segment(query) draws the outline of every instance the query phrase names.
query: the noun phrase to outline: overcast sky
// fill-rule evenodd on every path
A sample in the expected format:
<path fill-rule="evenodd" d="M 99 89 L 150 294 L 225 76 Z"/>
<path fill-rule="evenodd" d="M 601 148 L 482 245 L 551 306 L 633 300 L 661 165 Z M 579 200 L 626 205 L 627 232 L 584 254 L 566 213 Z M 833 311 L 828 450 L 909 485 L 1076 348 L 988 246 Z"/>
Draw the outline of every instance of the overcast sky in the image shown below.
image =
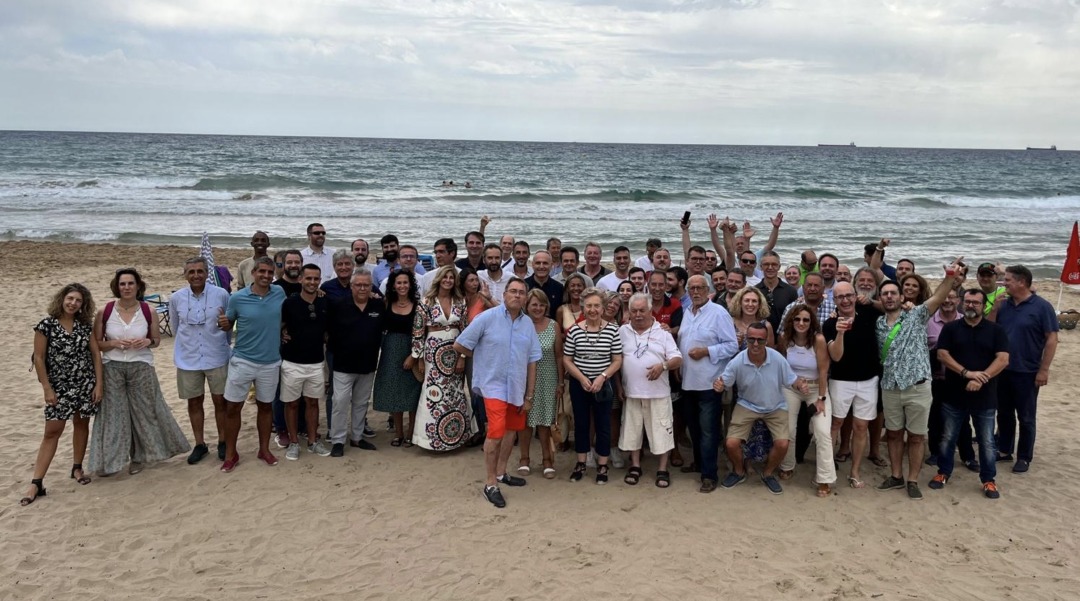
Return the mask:
<path fill-rule="evenodd" d="M 263 0 L 14 0 L 0 3 L 0 129 L 28 129 L 674 143 L 775 144 L 857 143 L 866 146 L 1010 147 L 1039 146 L 1080 147 L 1080 0 Z"/>

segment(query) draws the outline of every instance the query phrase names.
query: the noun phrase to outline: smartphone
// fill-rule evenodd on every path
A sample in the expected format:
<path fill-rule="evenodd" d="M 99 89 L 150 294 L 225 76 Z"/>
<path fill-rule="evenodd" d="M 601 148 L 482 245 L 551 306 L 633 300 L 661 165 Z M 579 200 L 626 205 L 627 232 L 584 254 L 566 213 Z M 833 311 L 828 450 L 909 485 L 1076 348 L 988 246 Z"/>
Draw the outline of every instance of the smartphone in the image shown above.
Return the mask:
<path fill-rule="evenodd" d="M 688 224 L 690 220 L 691 212 L 689 211 L 685 211 L 683 216 L 681 222 L 684 226 Z"/>

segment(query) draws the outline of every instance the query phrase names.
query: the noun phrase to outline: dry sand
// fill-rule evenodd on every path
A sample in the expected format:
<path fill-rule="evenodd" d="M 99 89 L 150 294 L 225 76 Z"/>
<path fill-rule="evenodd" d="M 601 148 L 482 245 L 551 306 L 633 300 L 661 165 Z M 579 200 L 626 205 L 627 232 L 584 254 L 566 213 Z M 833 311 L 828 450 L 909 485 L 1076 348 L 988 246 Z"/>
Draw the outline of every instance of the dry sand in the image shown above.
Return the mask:
<path fill-rule="evenodd" d="M 911 502 L 902 491 L 853 490 L 839 485 L 831 499 L 815 498 L 811 467 L 802 465 L 782 496 L 772 496 L 754 477 L 735 489 L 700 495 L 695 478 L 675 471 L 669 491 L 652 486 L 655 460 L 647 460 L 642 485 L 628 487 L 617 470 L 606 487 L 566 481 L 573 454 L 557 455 L 558 480 L 530 477 L 528 487 L 507 489 L 508 508 L 497 511 L 481 497 L 482 455 L 475 448 L 443 456 L 390 447 L 383 414 L 372 414 L 378 452 L 349 451 L 342 460 L 304 455 L 271 468 L 255 461 L 254 408 L 246 408 L 240 444 L 243 460 L 233 474 L 222 474 L 213 455 L 194 467 L 179 457 L 135 475 L 96 479 L 87 487 L 70 480 L 70 429 L 65 433 L 46 481 L 49 495 L 25 509 L 17 505 L 27 488 L 43 427 L 41 390 L 29 368 L 33 325 L 43 316 L 48 298 L 65 282 L 86 283 L 101 307 L 114 269 L 136 265 L 148 280 L 150 292 L 168 292 L 184 284 L 180 275 L 183 259 L 197 252 L 193 248 L 3 242 L 0 306 L 6 307 L 0 329 L 13 370 L 0 383 L 0 416 L 10 443 L 0 462 L 6 500 L 0 508 L 5 551 L 0 558 L 0 598 L 161 599 L 307 599 L 349 596 L 361 599 L 776 599 L 1066 599 L 1078 596 L 1077 499 L 1080 495 L 1080 441 L 1068 432 L 1074 425 L 1080 333 L 1063 331 L 1049 385 L 1042 391 L 1036 459 L 1029 474 L 998 473 L 1003 498 L 992 502 L 981 497 L 977 475 L 960 468 L 945 491 L 931 491 L 924 485 L 934 472 L 923 469 L 924 502 Z M 178 422 L 190 436 L 185 403 L 177 399 L 170 337 L 155 352 L 159 378 Z M 218 261 L 233 268 L 247 252 L 218 251 Z M 870 465 L 864 475 L 875 485 L 886 473 Z M 1057 284 L 1043 283 L 1046 297 L 1056 301 Z M 1065 307 L 1080 307 L 1080 296 L 1069 295 Z M 841 483 L 849 467 L 841 464 Z"/>

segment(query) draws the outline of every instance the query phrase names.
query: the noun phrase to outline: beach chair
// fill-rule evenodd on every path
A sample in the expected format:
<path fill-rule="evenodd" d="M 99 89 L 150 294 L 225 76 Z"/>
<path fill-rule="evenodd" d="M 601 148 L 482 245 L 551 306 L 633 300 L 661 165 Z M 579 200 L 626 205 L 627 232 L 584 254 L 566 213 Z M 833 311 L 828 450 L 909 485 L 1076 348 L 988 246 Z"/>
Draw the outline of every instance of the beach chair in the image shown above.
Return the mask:
<path fill-rule="evenodd" d="M 169 305 L 167 300 L 162 298 L 160 294 L 146 295 L 143 300 L 153 307 L 158 320 L 158 324 L 159 332 L 164 335 L 173 336 L 169 319 Z"/>

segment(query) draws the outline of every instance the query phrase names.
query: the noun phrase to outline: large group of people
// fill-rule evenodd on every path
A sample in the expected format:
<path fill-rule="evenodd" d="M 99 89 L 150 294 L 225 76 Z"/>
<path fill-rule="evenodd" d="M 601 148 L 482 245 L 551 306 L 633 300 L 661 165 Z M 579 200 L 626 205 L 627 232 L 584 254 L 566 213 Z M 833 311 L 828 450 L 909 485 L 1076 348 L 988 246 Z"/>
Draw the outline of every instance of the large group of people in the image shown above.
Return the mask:
<path fill-rule="evenodd" d="M 47 494 L 44 479 L 67 421 L 74 422 L 72 476 L 79 484 L 189 452 L 186 463 L 199 464 L 209 455 L 204 410 L 207 389 L 212 400 L 221 472 L 235 471 L 242 456 L 237 444 L 245 404 L 256 404 L 257 461 L 277 466 L 272 442 L 293 462 L 301 457 L 301 437 L 312 456 L 343 457 L 347 448 L 376 451 L 369 407 L 389 415 L 390 446 L 444 453 L 482 445 L 485 465 L 483 496 L 498 508 L 506 506 L 503 487 L 525 486 L 532 471 L 534 433 L 544 479 L 557 478 L 555 455 L 573 450 L 577 457 L 565 478 L 606 484 L 613 469 L 628 486 L 643 480 L 643 449 L 656 456 L 655 487 L 670 487 L 673 467 L 697 477 L 703 494 L 740 485 L 755 471 L 768 491 L 778 495 L 812 446 L 817 496 L 831 497 L 844 463 L 848 487 L 864 489 L 866 461 L 889 471 L 877 490 L 903 489 L 911 499 L 922 499 L 920 472 L 927 463 L 937 468 L 927 487 L 940 490 L 951 480 L 957 451 L 965 468 L 978 472 L 984 496 L 997 499 L 996 464 L 1010 460 L 1014 474 L 1027 472 L 1034 458 L 1038 390 L 1047 383 L 1057 341 L 1058 319 L 1051 305 L 1033 292 L 1031 271 L 1021 265 L 978 264 L 976 285 L 965 285 L 968 268 L 960 257 L 948 265 L 933 288 L 908 258 L 887 265 L 888 238 L 867 245 L 860 265 L 842 265 L 836 255 L 807 249 L 786 270 L 775 250 L 784 214 L 773 218 L 766 245 L 754 251 L 752 225 L 708 216 L 711 250 L 691 243 L 689 215 L 681 221 L 683 266 L 673 265 L 673 251 L 651 237 L 637 261 L 625 245 L 613 249 L 613 270 L 603 266 L 603 248 L 590 240 L 580 250 L 552 237 L 538 250 L 508 235 L 487 244 L 488 217 L 464 237 L 466 256 L 459 258 L 454 238 L 439 238 L 433 245 L 434 265 L 425 269 L 417 249 L 389 233 L 379 240 L 382 258 L 371 266 L 369 242 L 359 238 L 340 251 L 328 248 L 323 224 L 308 225 L 308 247 L 269 254 L 270 236 L 259 230 L 251 239 L 253 255 L 239 264 L 235 291 L 210 284 L 208 260 L 195 256 L 183 266 L 187 285 L 170 295 L 167 314 L 173 336 L 177 391 L 187 403 L 193 447 L 163 399 L 152 354 L 162 341 L 156 314 L 144 299 L 146 285 L 136 268 L 118 269 L 110 285 L 114 298 L 98 310 L 86 286 L 71 283 L 57 291 L 35 332 L 33 362 L 44 393 L 45 431 L 24 506 Z M 878 455 L 884 435 L 888 457 Z"/>

